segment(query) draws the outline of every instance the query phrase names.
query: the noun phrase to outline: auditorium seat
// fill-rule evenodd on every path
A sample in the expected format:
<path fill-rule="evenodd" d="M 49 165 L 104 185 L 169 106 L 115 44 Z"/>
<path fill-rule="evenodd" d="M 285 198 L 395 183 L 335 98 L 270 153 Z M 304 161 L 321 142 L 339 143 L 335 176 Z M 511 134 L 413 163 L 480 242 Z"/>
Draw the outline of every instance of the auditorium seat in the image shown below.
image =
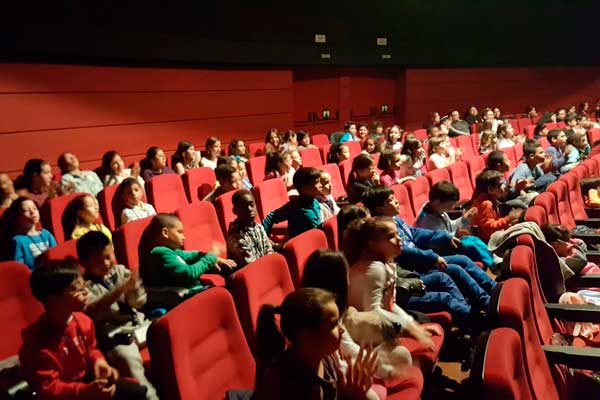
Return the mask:
<path fill-rule="evenodd" d="M 413 132 L 416 137 L 422 141 L 424 141 L 428 138 L 426 129 L 417 129 L 413 131 Z"/>
<path fill-rule="evenodd" d="M 329 162 L 328 158 L 330 149 L 331 148 L 331 144 L 326 144 L 322 145 L 318 145 L 321 156 L 322 160 L 323 160 L 323 164 L 327 164 Z"/>
<path fill-rule="evenodd" d="M 231 191 L 221 195 L 215 200 L 214 204 L 217 215 L 222 232 L 225 237 L 226 237 L 229 226 L 230 223 L 234 221 L 237 217 L 233 212 L 232 198 L 236 191 Z M 257 217 L 258 220 L 258 214 Z"/>
<path fill-rule="evenodd" d="M 47 200 L 40 209 L 40 217 L 43 227 L 53 233 L 57 243 L 61 243 L 65 241 L 65 235 L 62 222 L 63 215 L 68 205 L 75 199 L 81 196 L 85 195 L 85 193 L 75 193 L 67 195 L 59 196 Z"/>
<path fill-rule="evenodd" d="M 207 253 L 214 242 L 219 243 L 226 247 L 226 241 L 220 227 L 215 209 L 212 203 L 205 201 L 195 203 L 186 205 L 176 210 L 175 215 L 179 217 L 182 222 L 184 231 L 185 239 L 183 247 L 184 250 L 194 250 Z M 224 258 L 227 256 L 226 249 L 219 255 Z"/>
<path fill-rule="evenodd" d="M 557 213 L 559 217 L 560 223 L 566 227 L 570 230 L 574 229 L 576 225 L 572 214 L 567 191 L 568 191 L 566 183 L 562 181 L 558 180 L 550 184 L 547 188 L 547 192 L 553 194 L 556 204 Z"/>
<path fill-rule="evenodd" d="M 518 127 L 514 127 L 517 132 L 522 133 L 526 133 L 525 131 L 528 126 L 532 125 L 532 121 L 528 118 L 520 118 L 516 121 L 518 121 Z"/>
<path fill-rule="evenodd" d="M 586 168 L 588 175 L 589 178 L 593 177 L 597 177 L 600 176 L 598 169 L 598 166 L 596 160 L 592 159 L 588 159 L 581 163 L 581 165 L 585 168 Z"/>
<path fill-rule="evenodd" d="M 133 270 L 140 269 L 139 260 L 138 249 L 143 232 L 150 223 L 153 217 L 147 217 L 142 219 L 130 222 L 118 228 L 113 234 L 113 242 L 115 246 L 115 251 L 118 262 Z"/>
<path fill-rule="evenodd" d="M 553 193 L 543 192 L 534 200 L 534 204 L 540 206 L 545 210 L 547 222 L 553 224 L 560 224 L 560 220 L 557 212 L 555 199 Z"/>
<path fill-rule="evenodd" d="M 545 123 L 547 124 L 543 124 L 549 129 L 547 130 L 558 129 L 562 129 L 558 127 L 558 123 Z"/>
<path fill-rule="evenodd" d="M 470 135 L 472 147 L 475 155 L 480 155 L 479 151 L 479 147 L 480 137 L 478 133 L 474 133 Z"/>
<path fill-rule="evenodd" d="M 349 149 L 350 153 L 350 157 L 351 159 L 359 155 L 362 151 L 361 144 L 359 141 L 349 141 L 344 143 Z"/>
<path fill-rule="evenodd" d="M 419 176 L 414 180 L 408 181 L 404 183 L 407 189 L 411 203 L 414 214 L 417 215 L 421 210 L 424 204 L 429 201 L 429 191 L 430 187 L 427 178 L 423 176 Z"/>
<path fill-rule="evenodd" d="M 278 305 L 282 303 L 286 295 L 295 290 L 285 258 L 280 254 L 269 254 L 249 264 L 234 274 L 229 285 L 235 302 L 238 316 L 250 348 L 253 353 L 256 349 L 256 331 L 258 314 L 262 305 L 267 304 Z"/>
<path fill-rule="evenodd" d="M 249 153 L 249 157 L 252 158 L 260 156 L 265 155 L 265 143 L 260 142 L 262 143 L 251 143 L 248 145 Z"/>
<path fill-rule="evenodd" d="M 594 144 L 596 141 L 600 140 L 600 128 L 593 128 L 588 131 L 588 141 L 590 145 Z"/>
<path fill-rule="evenodd" d="M 289 197 L 285 185 L 282 179 L 277 178 L 275 179 L 271 179 L 255 184 L 253 191 L 259 216 L 264 219 L 268 213 L 282 206 L 289 201 Z"/>
<path fill-rule="evenodd" d="M 464 161 L 460 161 L 452 164 L 447 167 L 450 175 L 450 179 L 459 190 L 459 202 L 463 202 L 470 201 L 473 195 L 473 188 L 466 163 Z"/>
<path fill-rule="evenodd" d="M 309 256 L 316 250 L 323 248 L 328 248 L 328 244 L 327 239 L 323 231 L 318 229 L 311 229 L 291 239 L 284 245 L 283 252 L 288 264 L 293 283 L 296 288 L 300 287 L 302 277 L 306 262 Z"/>
<path fill-rule="evenodd" d="M 328 145 L 330 144 L 330 140 L 328 136 L 324 134 L 317 134 L 315 135 L 311 135 L 311 143 L 316 146 L 319 147 L 323 146 Z"/>
<path fill-rule="evenodd" d="M 200 167 L 191 169 L 185 172 L 181 177 L 187 198 L 190 203 L 195 203 L 205 198 L 214 188 L 216 181 L 216 177 L 213 169 L 208 167 Z"/>
<path fill-rule="evenodd" d="M 402 219 L 409 225 L 414 227 L 415 225 L 416 213 L 413 212 L 407 188 L 404 185 L 400 184 L 398 185 L 394 185 L 390 188 L 393 190 L 395 196 L 399 203 L 399 212 L 398 216 Z"/>
<path fill-rule="evenodd" d="M 300 154 L 302 158 L 302 167 L 318 167 L 324 164 L 323 163 L 320 152 L 318 148 L 308 148 L 306 149 L 300 150 Z"/>
<path fill-rule="evenodd" d="M 567 194 L 568 194 L 571 211 L 575 220 L 579 220 L 583 221 L 589 218 L 597 218 L 598 214 L 594 209 L 587 209 L 595 215 L 588 215 L 588 211 L 586 211 L 584 199 L 582 195 L 579 175 L 574 171 L 578 168 L 575 168 L 568 173 L 561 176 L 559 180 L 565 183 L 567 187 Z"/>
<path fill-rule="evenodd" d="M 476 177 L 485 169 L 486 165 L 486 159 L 482 156 L 478 156 L 471 159 L 468 163 L 469 175 L 472 187 L 475 189 L 476 185 Z"/>
<path fill-rule="evenodd" d="M 478 124 L 471 124 L 470 127 L 470 133 L 473 134 L 478 133 Z"/>
<path fill-rule="evenodd" d="M 474 149 L 473 149 L 471 137 L 466 135 L 456 136 L 456 147 L 462 149 L 463 152 L 461 156 L 461 160 L 467 161 L 474 157 L 480 153 L 475 153 Z"/>
<path fill-rule="evenodd" d="M 525 217 L 525 221 L 538 223 L 539 228 L 547 224 L 547 219 L 546 210 L 542 206 L 538 205 L 532 205 L 526 210 Z"/>
<path fill-rule="evenodd" d="M 341 175 L 342 181 L 344 188 L 347 188 L 348 184 L 348 179 L 350 175 L 352 169 L 352 165 L 353 159 L 349 159 L 341 162 L 338 165 L 339 170 Z"/>
<path fill-rule="evenodd" d="M 437 183 L 444 180 L 448 181 L 450 180 L 450 176 L 448 170 L 445 168 L 439 168 L 434 170 L 427 172 L 426 176 L 429 182 L 430 186 L 432 186 Z"/>
<path fill-rule="evenodd" d="M 536 127 L 537 126 L 533 124 L 525 127 L 524 132 L 526 134 L 527 138 L 532 139 L 534 138 L 534 132 Z"/>
<path fill-rule="evenodd" d="M 255 186 L 265 180 L 265 167 L 267 163 L 267 156 L 259 156 L 249 159 L 246 165 L 246 169 L 248 173 L 248 178 L 250 181 Z"/>
<path fill-rule="evenodd" d="M 250 389 L 254 388 L 255 372 L 255 363 L 244 336 L 231 295 L 224 288 L 212 288 L 196 295 L 180 304 L 160 319 L 154 321 L 148 333 L 148 344 L 153 365 L 160 366 L 157 384 L 161 398 L 186 400 L 199 399 L 224 399 L 226 391 L 234 389 Z M 201 323 L 192 323 L 201 320 Z"/>
<path fill-rule="evenodd" d="M 336 164 L 330 163 L 332 164 L 324 164 L 318 168 L 331 174 L 332 195 L 336 200 L 348 197 L 342 180 L 341 175 L 339 168 Z"/>
<path fill-rule="evenodd" d="M 61 260 L 67 257 L 72 257 L 78 259 L 76 246 L 78 239 L 70 239 L 72 240 L 67 240 L 61 243 L 56 246 L 50 248 L 40 255 L 38 261 L 43 262 L 55 260 Z"/>
<path fill-rule="evenodd" d="M 519 162 L 523 157 L 523 148 L 524 146 L 522 142 L 517 142 L 513 147 L 514 152 L 515 156 L 516 163 L 513 167 L 512 165 L 513 170 Z"/>
<path fill-rule="evenodd" d="M 174 174 L 165 174 L 153 177 L 150 181 L 146 182 L 146 193 L 148 197 L 148 201 L 153 205 L 157 213 L 170 213 L 179 208 L 189 203 L 185 193 L 182 181 L 179 175 L 172 173 Z"/>
<path fill-rule="evenodd" d="M 517 161 L 516 154 L 515 156 L 514 146 L 512 147 L 503 148 L 501 151 L 505 153 L 507 156 L 510 162 L 510 168 L 508 172 L 504 175 L 508 175 L 516 166 L 518 162 Z"/>
<path fill-rule="evenodd" d="M 116 184 L 114 185 L 106 186 L 103 190 L 99 192 L 97 196 L 100 214 L 104 223 L 110 231 L 114 231 L 120 224 L 120 214 L 122 209 L 117 210 L 116 203 L 122 203 L 121 199 L 115 199 L 116 190 L 120 186 Z"/>
<path fill-rule="evenodd" d="M 548 141 L 547 137 L 540 137 L 538 140 L 542 148 L 546 149 L 550 146 L 550 142 Z"/>
<path fill-rule="evenodd" d="M 337 216 L 333 216 L 325 221 L 323 224 L 323 230 L 326 236 L 329 248 L 336 250 L 338 250 L 338 241 Z"/>

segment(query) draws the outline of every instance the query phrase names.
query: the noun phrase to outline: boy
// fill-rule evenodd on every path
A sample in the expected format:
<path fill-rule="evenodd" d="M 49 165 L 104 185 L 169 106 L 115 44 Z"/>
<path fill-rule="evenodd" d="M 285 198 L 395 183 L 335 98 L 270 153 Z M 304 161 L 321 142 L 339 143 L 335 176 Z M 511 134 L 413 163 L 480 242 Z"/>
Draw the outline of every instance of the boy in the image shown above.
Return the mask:
<path fill-rule="evenodd" d="M 203 200 L 213 203 L 221 195 L 230 191 L 241 189 L 242 182 L 237 165 L 235 167 L 227 164 L 219 164 L 215 170 L 215 174 L 219 185 L 212 190 Z"/>
<path fill-rule="evenodd" d="M 97 348 L 93 321 L 83 313 L 88 294 L 74 259 L 67 259 L 50 263 L 33 271 L 30 280 L 31 292 L 44 306 L 45 312 L 39 319 L 22 332 L 23 344 L 19 352 L 21 367 L 24 376 L 41 398 L 61 400 L 76 399 L 108 399 L 112 398 L 145 399 L 146 388 L 130 382 L 118 380 L 119 376 L 117 370 L 111 367 Z"/>
<path fill-rule="evenodd" d="M 504 177 L 500 172 L 492 170 L 486 170 L 476 177 L 476 196 L 472 206 L 478 209 L 477 216 L 473 219 L 473 224 L 479 226 L 479 237 L 487 243 L 494 232 L 505 229 L 518 221 L 524 211 L 523 209 L 512 209 L 506 217 L 501 217 L 498 209 L 500 201 L 505 199 L 508 193 L 508 189 Z"/>
<path fill-rule="evenodd" d="M 145 304 L 147 298 L 145 290 L 138 278 L 137 273 L 132 272 L 122 265 L 117 265 L 115 259 L 114 248 L 108 237 L 101 232 L 91 231 L 80 238 L 76 245 L 80 265 L 85 269 L 84 276 L 87 281 L 88 291 L 86 312 L 93 320 L 99 331 L 98 335 L 101 346 L 115 365 L 122 366 L 121 375 L 131 376 L 147 389 L 146 399 L 158 400 L 155 388 L 146 378 L 143 363 L 138 346 L 132 339 L 122 343 L 108 337 L 109 332 L 121 328 L 125 335 L 120 338 L 130 339 L 127 333 L 131 334 L 137 328 L 141 327 L 145 320 L 145 316 L 137 310 Z"/>
<path fill-rule="evenodd" d="M 257 215 L 254 197 L 250 191 L 246 190 L 239 190 L 232 196 L 233 212 L 237 217 L 234 221 L 230 223 L 227 234 L 227 253 L 236 263 L 238 267 L 242 267 L 266 255 L 274 252 L 271 241 L 266 233 L 262 224 L 256 222 Z"/>
<path fill-rule="evenodd" d="M 92 171 L 84 171 L 80 170 L 80 166 L 78 158 L 72 153 L 67 152 L 61 154 L 58 159 L 58 165 L 62 173 L 61 182 L 61 187 L 68 192 L 74 186 L 76 192 L 90 193 L 91 195 L 95 196 L 103 189 L 103 185 L 96 173 Z"/>
<path fill-rule="evenodd" d="M 344 125 L 344 134 L 340 137 L 339 142 L 339 143 L 343 143 L 349 141 L 358 141 L 357 136 L 356 138 L 357 130 L 357 126 L 355 122 L 351 121 L 346 121 Z"/>
<path fill-rule="evenodd" d="M 564 151 L 565 149 L 567 139 L 564 131 L 557 129 L 553 129 L 548 132 L 547 137 L 551 145 L 546 149 L 546 153 L 552 158 L 551 169 L 555 172 L 559 172 L 566 162 L 566 155 Z"/>
<path fill-rule="evenodd" d="M 363 194 L 363 203 L 373 216 L 385 216 L 392 217 L 396 223 L 398 231 L 403 243 L 403 249 L 401 255 L 396 260 L 400 266 L 406 269 L 414 269 L 425 275 L 442 271 L 449 275 L 461 290 L 475 305 L 484 308 L 489 304 L 490 298 L 489 294 L 495 286 L 495 282 L 478 266 L 465 256 L 455 255 L 442 257 L 430 248 L 448 249 L 452 248 L 456 249 L 460 244 L 460 240 L 444 231 L 412 228 L 398 216 L 399 210 L 399 204 L 391 188 L 379 186 L 368 190 Z"/>
<path fill-rule="evenodd" d="M 327 171 L 321 171 L 320 180 L 321 180 L 322 188 L 321 194 L 317 197 L 321 210 L 321 220 L 324 221 L 338 214 L 340 209 L 335 200 L 331 194 L 332 191 L 331 176 Z"/>
<path fill-rule="evenodd" d="M 538 192 L 544 191 L 548 185 L 557 179 L 553 174 L 544 172 L 544 169 L 551 170 L 552 158 L 546 154 L 538 141 L 532 142 L 527 141 L 523 147 L 523 153 L 524 161 L 515 168 L 510 177 L 510 184 L 518 194 L 522 190 L 529 186 L 534 190 Z M 524 181 L 528 182 L 524 188 L 519 185 Z"/>
<path fill-rule="evenodd" d="M 284 221 L 288 221 L 288 238 L 292 238 L 304 232 L 314 228 L 321 228 L 323 221 L 321 215 L 321 208 L 317 199 L 322 194 L 321 171 L 318 169 L 309 167 L 299 169 L 294 175 L 293 180 L 294 187 L 299 191 L 299 196 L 293 198 L 280 208 L 269 213 L 264 219 L 262 223 L 266 232 L 269 233 L 274 224 Z"/>

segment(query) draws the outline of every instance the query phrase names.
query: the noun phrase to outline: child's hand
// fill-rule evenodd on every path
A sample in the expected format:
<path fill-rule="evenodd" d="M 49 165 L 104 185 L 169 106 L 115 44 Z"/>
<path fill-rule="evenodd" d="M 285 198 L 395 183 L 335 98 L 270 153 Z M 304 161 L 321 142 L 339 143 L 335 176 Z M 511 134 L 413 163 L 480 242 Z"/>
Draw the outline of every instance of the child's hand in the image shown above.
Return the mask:
<path fill-rule="evenodd" d="M 122 286 L 123 292 L 127 293 L 136 289 L 139 277 L 139 271 L 135 270 L 132 270 L 130 275 L 128 279 L 126 280 Z"/>
<path fill-rule="evenodd" d="M 219 272 L 226 271 L 231 271 L 237 267 L 237 266 L 236 262 L 230 259 L 217 258 L 217 260 L 215 264 L 215 267 L 217 267 Z"/>
<path fill-rule="evenodd" d="M 463 218 L 469 222 L 469 223 L 476 217 L 478 213 L 478 209 L 476 207 L 472 207 L 463 214 Z"/>
<path fill-rule="evenodd" d="M 461 240 L 457 237 L 452 237 L 450 241 L 450 244 L 452 248 L 457 249 L 459 248 L 461 244 Z"/>
<path fill-rule="evenodd" d="M 133 163 L 131 169 L 131 176 L 136 178 L 140 175 L 141 171 L 141 167 L 139 163 L 137 161 Z"/>
<path fill-rule="evenodd" d="M 516 192 L 520 192 L 534 185 L 535 181 L 531 178 L 526 178 L 528 179 L 522 179 L 517 181 L 515 187 Z"/>
<path fill-rule="evenodd" d="M 90 383 L 91 387 L 88 393 L 90 398 L 97 399 L 110 399 L 114 397 L 116 390 L 116 386 L 114 383 L 110 384 L 107 379 L 96 379 Z"/>
<path fill-rule="evenodd" d="M 114 368 L 109 365 L 105 359 L 99 359 L 94 365 L 94 375 L 97 380 L 106 380 L 109 382 L 115 382 L 119 377 L 118 371 Z"/>
<path fill-rule="evenodd" d="M 445 271 L 447 268 L 447 263 L 445 259 L 441 257 L 438 257 L 437 262 L 436 260 L 435 266 L 437 269 L 441 271 Z"/>
<path fill-rule="evenodd" d="M 376 369 L 377 353 L 372 351 L 372 349 L 366 350 L 361 347 L 355 361 L 348 357 L 341 356 L 346 362 L 348 367 L 346 373 L 342 373 L 336 358 L 336 373 L 338 380 L 338 389 L 341 397 L 358 400 L 366 399 L 366 394 L 373 382 L 373 377 Z"/>
<path fill-rule="evenodd" d="M 376 172 L 377 171 L 373 172 L 372 178 L 371 178 L 373 182 L 377 185 L 379 185 L 380 181 L 380 177 L 378 173 Z"/>
<path fill-rule="evenodd" d="M 510 221 L 514 223 L 515 222 L 517 222 L 520 218 L 524 211 L 523 209 L 521 209 L 515 208 L 511 210 L 508 215 Z"/>
<path fill-rule="evenodd" d="M 569 155 L 573 148 L 573 146 L 571 145 L 567 145 L 564 150 L 564 154 L 567 155 Z"/>
<path fill-rule="evenodd" d="M 218 242 L 214 242 L 211 246 L 208 252 L 210 254 L 212 254 L 218 257 L 223 253 L 224 253 L 226 249 L 224 245 L 223 244 Z"/>

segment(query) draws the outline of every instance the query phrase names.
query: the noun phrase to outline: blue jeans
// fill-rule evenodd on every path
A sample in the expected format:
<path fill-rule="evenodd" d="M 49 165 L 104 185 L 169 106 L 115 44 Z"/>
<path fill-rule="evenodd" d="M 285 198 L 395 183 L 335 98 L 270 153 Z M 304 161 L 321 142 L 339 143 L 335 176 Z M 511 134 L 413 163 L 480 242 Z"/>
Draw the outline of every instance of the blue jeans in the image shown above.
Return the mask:
<path fill-rule="evenodd" d="M 424 312 L 434 312 L 442 310 L 449 311 L 453 319 L 459 321 L 467 321 L 471 311 L 471 307 L 466 300 L 450 276 L 437 270 L 420 275 L 421 280 L 423 281 L 426 287 L 426 292 L 424 296 L 418 297 L 410 297 L 406 305 L 406 308 Z"/>
<path fill-rule="evenodd" d="M 471 305 L 483 309 L 487 309 L 490 301 L 490 295 L 484 291 L 476 281 L 459 265 L 448 263 L 446 271 L 440 271 L 436 269 L 431 269 L 426 273 L 435 273 L 446 274 L 451 277 L 455 284 Z"/>
<path fill-rule="evenodd" d="M 496 282 L 491 278 L 476 264 L 468 257 L 463 255 L 452 255 L 443 257 L 447 262 L 449 264 L 454 264 L 459 266 L 463 268 L 477 283 L 487 294 L 491 294 L 492 290 L 496 285 Z"/>

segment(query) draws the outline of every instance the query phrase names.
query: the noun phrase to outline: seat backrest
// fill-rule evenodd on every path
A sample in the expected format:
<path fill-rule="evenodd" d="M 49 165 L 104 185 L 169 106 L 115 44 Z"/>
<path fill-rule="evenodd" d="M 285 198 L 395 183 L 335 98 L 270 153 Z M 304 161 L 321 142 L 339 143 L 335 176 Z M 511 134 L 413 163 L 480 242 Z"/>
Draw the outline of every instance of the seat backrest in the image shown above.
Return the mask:
<path fill-rule="evenodd" d="M 448 181 L 450 180 L 450 176 L 448 170 L 445 168 L 439 168 L 441 169 L 437 169 L 427 172 L 426 176 L 429 182 L 430 186 L 433 186 L 434 184 L 444 180 Z"/>
<path fill-rule="evenodd" d="M 191 169 L 185 172 L 181 177 L 186 195 L 190 203 L 194 203 L 200 201 L 213 190 L 216 182 L 216 177 L 213 169 L 206 167 L 200 167 Z"/>
<path fill-rule="evenodd" d="M 288 193 L 286 189 L 285 184 L 281 178 L 276 178 L 274 179 L 270 179 L 256 184 L 253 189 L 257 210 L 260 217 L 262 220 L 270 212 L 282 206 L 288 202 L 289 198 Z"/>
<path fill-rule="evenodd" d="M 337 200 L 341 197 L 347 197 L 347 193 L 343 184 L 339 168 L 336 164 L 330 163 L 332 164 L 325 164 L 319 167 L 318 168 L 329 173 L 331 177 L 332 192 L 332 196 Z"/>
<path fill-rule="evenodd" d="M 251 143 L 248 145 L 249 151 L 249 157 L 251 158 L 260 156 L 265 155 L 265 143 Z"/>
<path fill-rule="evenodd" d="M 573 170 L 578 168 L 575 168 L 566 174 L 564 174 L 558 179 L 565 183 L 567 187 L 567 192 L 571 209 L 574 219 L 584 220 L 588 218 L 587 214 L 585 210 L 585 203 L 581 192 L 580 181 L 579 175 Z"/>
<path fill-rule="evenodd" d="M 113 241 L 115 248 L 115 252 L 118 262 L 128 267 L 133 270 L 139 269 L 139 260 L 138 249 L 143 232 L 150 223 L 153 217 L 147 217 L 142 219 L 133 221 L 121 226 L 113 234 Z"/>
<path fill-rule="evenodd" d="M 86 194 L 84 193 L 75 193 L 67 195 L 59 196 L 47 200 L 40 209 L 40 215 L 42 226 L 52 232 L 58 244 L 65 241 L 65 235 L 62 223 L 63 215 L 68 205 L 75 199 Z"/>
<path fill-rule="evenodd" d="M 172 173 L 170 174 L 164 174 L 153 177 L 150 181 L 146 182 L 146 192 L 149 201 L 154 207 L 157 213 L 170 213 L 183 206 L 189 203 L 186 196 L 182 181 L 179 175 Z"/>
<path fill-rule="evenodd" d="M 300 288 L 303 273 L 308 257 L 316 250 L 323 248 L 328 248 L 328 243 L 324 232 L 318 229 L 311 229 L 289 240 L 284 246 L 283 253 L 287 261 L 292 280 L 296 288 Z"/>
<path fill-rule="evenodd" d="M 323 163 L 320 152 L 318 148 L 307 148 L 299 151 L 302 158 L 302 166 L 307 167 L 318 167 L 324 164 Z"/>
<path fill-rule="evenodd" d="M 514 146 L 510 147 L 507 147 L 502 149 L 501 151 L 505 153 L 507 156 L 510 162 L 511 168 L 511 170 L 515 168 L 517 164 L 517 159 L 515 153 Z"/>
<path fill-rule="evenodd" d="M 325 221 L 323 224 L 323 230 L 326 236 L 328 244 L 330 249 L 338 250 L 338 227 L 337 216 L 333 216 Z"/>
<path fill-rule="evenodd" d="M 21 263 L 13 261 L 8 261 L 4 262 L 0 262 L 0 269 L 2 276 L 0 280 L 0 308 L 3 310 L 0 319 L 2 326 L 2 341 L 0 341 L 0 360 L 16 355 L 22 343 L 21 336 L 21 331 L 36 320 L 44 312 L 42 304 L 35 299 L 31 293 L 29 283 L 30 271 L 28 267 Z"/>
<path fill-rule="evenodd" d="M 473 188 L 466 163 L 464 161 L 460 161 L 452 164 L 448 166 L 448 170 L 450 175 L 451 180 L 458 189 L 459 191 L 459 201 L 462 202 L 467 201 L 471 199 L 473 195 Z"/>
<path fill-rule="evenodd" d="M 588 177 L 594 177 L 598 176 L 597 164 L 595 160 L 593 159 L 589 159 L 584 161 L 581 165 L 585 168 L 586 168 L 588 175 Z"/>
<path fill-rule="evenodd" d="M 570 203 L 569 201 L 567 185 L 562 181 L 559 180 L 554 182 L 547 187 L 547 192 L 553 194 L 555 198 L 557 210 L 559 217 L 560 223 L 566 227 L 571 230 L 575 228 L 575 223 L 571 209 Z"/>
<path fill-rule="evenodd" d="M 328 163 L 328 158 L 329 152 L 331 148 L 331 144 L 325 144 L 323 145 L 319 145 L 318 147 L 324 164 Z"/>
<path fill-rule="evenodd" d="M 533 125 L 529 125 L 524 128 L 524 133 L 526 134 L 527 138 L 531 138 L 530 139 L 534 138 L 534 133 L 536 126 L 537 125 L 531 124 Z"/>
<path fill-rule="evenodd" d="M 479 146 L 480 138 L 478 133 L 474 133 L 470 135 L 471 139 L 472 149 L 473 147 L 474 154 L 479 155 L 480 155 L 479 150 Z"/>
<path fill-rule="evenodd" d="M 426 140 L 427 138 L 427 130 L 425 129 L 417 129 L 413 131 L 413 133 L 416 137 L 422 141 Z"/>
<path fill-rule="evenodd" d="M 361 147 L 361 143 L 357 141 L 350 141 L 344 143 L 349 149 L 350 153 L 350 157 L 353 158 L 357 156 L 361 153 L 362 149 Z"/>
<path fill-rule="evenodd" d="M 557 211 L 555 198 L 553 194 L 548 192 L 544 192 L 537 196 L 534 201 L 534 205 L 540 206 L 545 210 L 547 223 L 556 224 L 560 224 L 560 220 Z"/>
<path fill-rule="evenodd" d="M 478 124 L 475 123 L 470 125 L 470 130 L 471 134 L 477 133 L 479 128 Z"/>
<path fill-rule="evenodd" d="M 236 191 L 230 191 L 225 193 L 220 196 L 215 200 L 214 205 L 222 232 L 224 237 L 226 237 L 229 226 L 229 224 L 237 218 L 233 212 L 232 198 Z"/>
<path fill-rule="evenodd" d="M 67 257 L 72 257 L 76 259 L 78 258 L 76 245 L 77 243 L 77 239 L 71 239 L 50 248 L 40 255 L 39 261 L 45 262 L 48 261 L 61 260 Z"/>
<path fill-rule="evenodd" d="M 478 175 L 485 169 L 486 165 L 486 159 L 482 156 L 477 156 L 471 159 L 470 159 L 468 163 L 469 175 L 472 187 L 475 188 L 476 183 L 475 183 L 477 175 Z"/>
<path fill-rule="evenodd" d="M 408 192 L 407 188 L 403 185 L 394 185 L 390 188 L 393 190 L 395 196 L 399 203 L 399 207 L 400 211 L 398 215 L 401 218 L 410 226 L 415 226 L 415 221 L 416 215 L 413 211 Z"/>
<path fill-rule="evenodd" d="M 349 159 L 341 162 L 338 165 L 339 170 L 341 175 L 343 185 L 347 190 L 348 180 L 349 176 L 352 169 L 352 165 L 353 159 Z"/>
<path fill-rule="evenodd" d="M 547 137 L 540 137 L 538 140 L 543 149 L 547 149 L 550 145 L 550 143 Z"/>
<path fill-rule="evenodd" d="M 266 156 L 259 156 L 250 159 L 246 164 L 248 177 L 251 182 L 255 186 L 264 180 L 265 174 L 266 160 Z"/>
<path fill-rule="evenodd" d="M 517 142 L 513 147 L 514 152 L 515 154 L 515 158 L 517 163 L 522 159 L 524 154 L 523 149 L 524 146 L 522 142 Z M 516 167 L 516 165 L 512 167 Z"/>
<path fill-rule="evenodd" d="M 175 213 L 181 220 L 183 225 L 185 238 L 183 249 L 200 251 L 205 253 L 208 252 L 212 244 L 216 242 L 226 246 L 225 239 L 218 221 L 218 218 L 213 204 L 207 201 L 202 201 L 193 204 L 189 204 L 176 210 Z M 225 257 L 227 252 L 223 252 L 220 257 Z"/>
<path fill-rule="evenodd" d="M 456 147 L 462 149 L 463 153 L 461 158 L 464 160 L 470 159 L 480 154 L 479 152 L 475 153 L 473 150 L 473 144 L 471 140 L 471 135 L 467 135 L 456 136 Z"/>
<path fill-rule="evenodd" d="M 100 214 L 104 223 L 110 231 L 114 231 L 120 223 L 120 214 L 122 209 L 118 210 L 118 215 L 114 203 L 121 202 L 114 198 L 119 184 L 107 186 L 99 192 L 97 196 Z"/>
<path fill-rule="evenodd" d="M 558 129 L 563 129 L 559 127 L 558 123 L 545 123 L 547 124 L 543 124 L 549 129 L 547 130 Z"/>
<path fill-rule="evenodd" d="M 330 144 L 330 140 L 328 136 L 329 135 L 321 134 L 311 135 L 311 143 L 316 146 L 319 147 Z"/>
<path fill-rule="evenodd" d="M 469 386 L 467 390 L 471 392 L 470 398 L 475 398 L 483 400 L 503 400 L 507 399 L 520 400 L 532 400 L 532 395 L 525 369 L 524 362 L 521 352 L 521 340 L 516 330 L 501 327 L 484 333 L 479 337 L 473 358 L 469 379 Z"/>
<path fill-rule="evenodd" d="M 593 128 L 588 131 L 588 142 L 591 144 L 595 143 L 596 141 L 600 140 L 600 128 Z"/>
<path fill-rule="evenodd" d="M 418 215 L 421 210 L 424 204 L 429 201 L 429 192 L 430 188 L 429 183 L 427 178 L 423 176 L 418 176 L 415 180 L 411 180 L 404 183 L 407 189 L 411 203 L 414 215 Z"/>
<path fill-rule="evenodd" d="M 255 363 L 246 341 L 236 313 L 233 299 L 225 288 L 211 288 L 183 302 L 161 318 L 153 322 L 148 334 L 148 345 L 153 365 L 161 365 L 161 372 L 157 374 L 159 390 L 162 398 L 187 400 L 198 399 L 224 399 L 226 390 L 237 389 L 250 389 L 254 386 L 255 372 Z M 202 315 L 202 323 L 189 323 L 199 318 Z"/>
<path fill-rule="evenodd" d="M 516 121 L 518 121 L 518 127 L 514 127 L 515 129 L 516 130 L 521 133 L 525 133 L 525 129 L 529 126 L 533 124 L 532 123 L 531 119 L 527 118 L 520 118 Z"/>
<path fill-rule="evenodd" d="M 521 349 L 525 362 L 525 368 L 529 383 L 536 399 L 558 400 L 558 394 L 537 332 L 529 299 L 529 287 L 523 279 L 517 278 L 511 278 L 498 284 L 493 293 L 489 309 L 491 314 L 497 313 L 494 317 L 501 327 L 506 327 L 514 329 L 522 339 Z"/>
<path fill-rule="evenodd" d="M 253 353 L 256 349 L 256 331 L 258 314 L 262 305 L 267 304 L 278 305 L 282 303 L 286 295 L 293 291 L 294 287 L 285 258 L 279 254 L 269 254 L 249 264 L 234 274 L 230 284 L 230 288 L 236 305 L 237 313 L 250 348 Z"/>
<path fill-rule="evenodd" d="M 525 217 L 525 221 L 538 223 L 536 224 L 541 227 L 547 224 L 547 219 L 546 210 L 542 206 L 536 205 L 532 205 L 526 210 Z"/>

